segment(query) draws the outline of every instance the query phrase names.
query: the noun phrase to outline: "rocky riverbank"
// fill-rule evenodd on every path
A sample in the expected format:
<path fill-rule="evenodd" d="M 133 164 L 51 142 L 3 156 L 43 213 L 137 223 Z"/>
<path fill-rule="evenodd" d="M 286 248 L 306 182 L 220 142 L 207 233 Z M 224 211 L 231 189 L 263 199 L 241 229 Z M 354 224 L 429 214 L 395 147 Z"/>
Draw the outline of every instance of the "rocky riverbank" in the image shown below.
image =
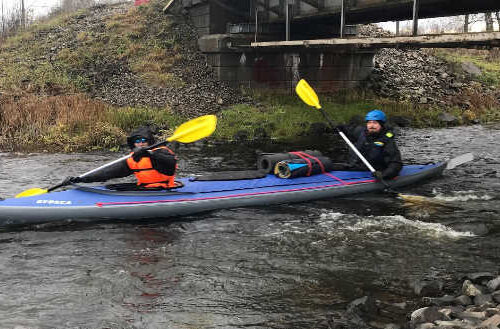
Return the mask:
<path fill-rule="evenodd" d="M 196 31 L 182 15 L 165 15 L 162 10 L 163 2 L 154 1 L 143 8 L 134 7 L 130 2 L 112 5 L 95 5 L 83 11 L 35 25 L 32 34 L 26 34 L 22 44 L 13 43 L 3 50 L 5 59 L 0 58 L 0 63 L 14 61 L 19 72 L 4 73 L 5 76 L 19 74 L 24 61 L 32 71 L 36 68 L 46 67 L 49 71 L 60 72 L 65 78 L 58 77 L 50 81 L 39 81 L 48 79 L 47 76 L 37 77 L 37 70 L 28 76 L 22 78 L 23 84 L 17 88 L 29 93 L 45 96 L 53 96 L 83 92 L 92 98 L 119 107 L 130 107 L 169 108 L 175 113 L 188 116 L 193 116 L 218 112 L 224 107 L 248 101 L 239 92 L 216 80 L 203 55 L 198 51 Z M 36 53 L 31 54 L 31 49 L 38 49 Z M 27 51 L 20 51 L 26 45 Z M 7 90 L 6 94 L 15 93 Z"/>
<path fill-rule="evenodd" d="M 465 110 L 478 106 L 477 102 L 479 98 L 486 102 L 500 102 L 500 92 L 498 88 L 486 85 L 477 80 L 483 74 L 482 70 L 472 62 L 465 62 L 459 65 L 455 65 L 433 55 L 431 51 L 423 49 L 391 49 L 380 49 L 375 56 L 375 66 L 373 72 L 365 83 L 363 87 L 374 92 L 377 96 L 417 104 L 428 104 L 446 107 L 458 107 Z M 359 36 L 364 37 L 390 37 L 395 35 L 374 25 L 359 26 Z"/>
<path fill-rule="evenodd" d="M 390 304 L 382 302 L 369 296 L 359 298 L 350 303 L 341 319 L 332 319 L 330 328 L 339 329 L 366 329 L 371 328 L 384 329 L 500 329 L 500 275 L 492 273 L 481 272 L 479 273 L 471 273 L 458 282 L 444 282 L 440 280 L 420 280 L 412 283 L 413 292 L 419 299 L 416 303 L 405 301 Z"/>

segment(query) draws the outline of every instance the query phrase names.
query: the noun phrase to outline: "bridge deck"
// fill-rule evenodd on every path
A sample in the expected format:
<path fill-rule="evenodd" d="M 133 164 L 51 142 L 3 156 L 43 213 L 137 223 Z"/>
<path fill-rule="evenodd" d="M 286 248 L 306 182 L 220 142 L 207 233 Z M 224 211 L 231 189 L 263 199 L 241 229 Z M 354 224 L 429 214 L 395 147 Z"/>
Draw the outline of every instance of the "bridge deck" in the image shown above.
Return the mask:
<path fill-rule="evenodd" d="M 393 37 L 371 38 L 342 38 L 307 40 L 282 41 L 260 42 L 254 42 L 249 45 L 253 48 L 294 47 L 326 47 L 375 49 L 378 48 L 471 48 L 492 47 L 500 47 L 500 32 L 480 33 L 443 34 L 439 35 L 424 35 L 413 37 Z"/>

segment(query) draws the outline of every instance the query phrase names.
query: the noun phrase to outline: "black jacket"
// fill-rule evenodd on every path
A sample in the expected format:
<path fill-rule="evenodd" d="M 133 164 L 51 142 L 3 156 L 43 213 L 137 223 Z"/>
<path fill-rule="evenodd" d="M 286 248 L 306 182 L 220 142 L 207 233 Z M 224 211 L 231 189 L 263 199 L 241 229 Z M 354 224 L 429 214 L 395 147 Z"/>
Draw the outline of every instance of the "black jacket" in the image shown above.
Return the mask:
<path fill-rule="evenodd" d="M 388 179 L 392 178 L 398 175 L 402 167 L 402 161 L 400 152 L 395 141 L 394 135 L 390 130 L 383 128 L 381 132 L 375 135 L 368 134 L 365 127 L 360 126 L 353 129 L 342 129 L 349 139 L 372 166 L 378 171 L 382 173 L 383 178 Z M 352 169 L 357 170 L 368 170 L 360 158 L 350 149 L 349 162 Z"/>

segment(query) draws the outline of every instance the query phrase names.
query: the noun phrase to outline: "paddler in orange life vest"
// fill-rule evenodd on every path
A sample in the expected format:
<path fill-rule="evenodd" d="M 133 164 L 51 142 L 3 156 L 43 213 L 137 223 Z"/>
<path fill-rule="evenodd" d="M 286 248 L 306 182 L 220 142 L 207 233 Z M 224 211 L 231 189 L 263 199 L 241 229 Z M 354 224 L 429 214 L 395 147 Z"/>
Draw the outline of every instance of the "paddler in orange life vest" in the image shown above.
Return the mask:
<path fill-rule="evenodd" d="M 150 150 L 145 149 L 149 146 L 155 144 L 155 140 L 152 131 L 147 127 L 141 127 L 131 133 L 127 139 L 127 143 L 132 150 L 131 157 L 96 172 L 88 175 L 82 178 L 78 177 L 67 177 L 63 182 L 70 183 L 77 183 L 81 182 L 85 183 L 96 182 L 100 182 L 115 178 L 121 178 L 134 174 L 137 179 L 137 186 L 144 188 L 169 188 L 175 186 L 175 173 L 177 166 L 177 160 L 173 151 L 165 146 L 163 146 Z"/>

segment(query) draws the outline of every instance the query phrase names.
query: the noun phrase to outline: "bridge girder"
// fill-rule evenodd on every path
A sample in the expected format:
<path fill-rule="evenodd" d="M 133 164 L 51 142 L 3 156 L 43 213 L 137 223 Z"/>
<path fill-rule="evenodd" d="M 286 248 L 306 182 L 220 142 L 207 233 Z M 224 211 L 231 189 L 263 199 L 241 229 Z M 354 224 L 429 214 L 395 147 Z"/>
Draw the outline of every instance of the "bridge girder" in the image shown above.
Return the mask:
<path fill-rule="evenodd" d="M 249 0 L 264 13 L 263 17 L 266 17 L 268 22 L 278 22 L 283 20 L 285 16 L 284 9 L 287 2 L 292 5 L 294 20 L 315 20 L 319 21 L 332 20 L 337 20 L 340 13 L 341 0 Z M 413 0 L 344 0 L 347 6 L 347 24 L 359 24 L 412 19 Z M 428 18 L 471 14 L 492 11 L 500 11 L 500 0 L 419 0 L 419 18 Z"/>

